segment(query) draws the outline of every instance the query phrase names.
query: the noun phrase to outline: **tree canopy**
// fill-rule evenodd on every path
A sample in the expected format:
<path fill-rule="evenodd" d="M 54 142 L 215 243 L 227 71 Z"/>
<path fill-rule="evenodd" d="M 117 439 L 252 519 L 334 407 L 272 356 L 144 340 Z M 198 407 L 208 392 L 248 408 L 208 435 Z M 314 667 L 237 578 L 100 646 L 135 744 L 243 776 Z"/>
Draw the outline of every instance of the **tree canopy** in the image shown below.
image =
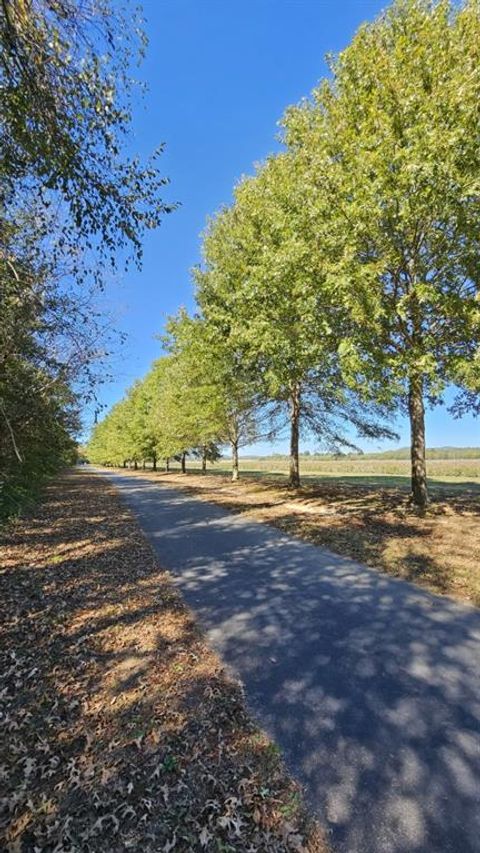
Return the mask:
<path fill-rule="evenodd" d="M 235 397 L 254 420 L 270 419 L 270 430 L 280 432 L 289 422 L 292 486 L 299 485 L 299 436 L 309 432 L 325 448 L 352 447 L 359 437 L 393 437 L 392 418 L 397 412 L 408 414 L 411 428 L 412 499 L 422 512 L 428 501 L 425 454 L 425 407 L 442 403 L 447 386 L 457 386 L 454 414 L 479 410 L 480 366 L 479 236 L 480 232 L 480 0 L 396 0 L 375 21 L 362 26 L 348 47 L 330 60 L 330 73 L 306 100 L 286 111 L 283 121 L 284 151 L 269 158 L 235 187 L 233 202 L 210 220 L 204 237 L 202 265 L 195 271 L 196 316 L 177 319 L 170 328 L 170 349 L 178 375 L 170 384 L 178 414 L 188 426 L 181 443 L 195 446 L 194 425 L 205 419 L 212 425 L 212 441 L 226 442 L 227 413 L 235 410 Z"/>
<path fill-rule="evenodd" d="M 322 209 L 317 219 L 317 235 L 330 249 L 329 277 L 353 321 L 339 349 L 345 373 L 361 382 L 381 399 L 397 398 L 410 417 L 412 432 L 412 487 L 416 503 L 426 504 L 424 402 L 438 403 L 448 382 L 478 390 L 479 302 L 480 151 L 478 146 L 480 79 L 480 5 L 474 0 L 458 5 L 447 1 L 398 0 L 374 23 L 363 26 L 345 51 L 331 63 L 332 78 L 315 89 L 312 100 L 286 112 L 285 139 L 304 166 L 306 194 L 316 196 L 318 186 L 324 187 L 332 210 L 327 217 Z"/>
<path fill-rule="evenodd" d="M 2 307 L 0 319 L 0 474 L 2 483 L 0 515 L 16 510 L 23 492 L 56 468 L 72 450 L 80 405 L 94 394 L 95 386 L 105 370 L 101 363 L 109 348 L 108 318 L 95 308 L 95 295 L 104 285 L 105 275 L 125 262 L 141 263 L 142 241 L 146 229 L 155 228 L 170 208 L 163 200 L 161 191 L 167 181 L 159 174 L 157 162 L 161 145 L 146 164 L 126 153 L 131 123 L 131 65 L 145 45 L 139 21 L 106 0 L 2 0 L 0 7 L 0 300 Z"/>

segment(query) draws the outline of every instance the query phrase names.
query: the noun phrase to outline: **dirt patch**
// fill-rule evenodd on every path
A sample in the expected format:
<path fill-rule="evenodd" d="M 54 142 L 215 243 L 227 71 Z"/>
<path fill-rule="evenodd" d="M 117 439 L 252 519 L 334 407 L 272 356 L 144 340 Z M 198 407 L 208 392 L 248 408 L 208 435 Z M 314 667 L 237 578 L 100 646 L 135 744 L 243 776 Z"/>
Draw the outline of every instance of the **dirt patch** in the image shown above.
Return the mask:
<path fill-rule="evenodd" d="M 229 677 L 201 634 L 116 492 L 100 479 L 82 472 L 66 475 L 49 488 L 35 516 L 15 523 L 4 545 L 0 587 L 1 626 L 0 693 L 2 732 L 0 752 L 0 847 L 14 853 L 32 851 L 218 851 L 325 851 L 321 833 L 302 808 L 300 788 L 287 776 L 276 749 L 247 714 L 239 685 Z"/>
<path fill-rule="evenodd" d="M 158 478 L 170 486 L 179 487 L 191 494 L 275 526 L 286 532 L 350 557 L 395 576 L 410 580 L 436 593 L 447 594 L 480 606 L 480 497 L 470 492 L 434 493 L 426 518 L 420 518 L 412 510 L 405 490 L 348 484 L 324 483 L 305 486 L 297 491 L 290 490 L 286 485 L 246 477 L 233 484 L 226 475 L 166 474 L 143 471 L 137 475 Z M 135 471 L 122 472 L 134 476 Z"/>

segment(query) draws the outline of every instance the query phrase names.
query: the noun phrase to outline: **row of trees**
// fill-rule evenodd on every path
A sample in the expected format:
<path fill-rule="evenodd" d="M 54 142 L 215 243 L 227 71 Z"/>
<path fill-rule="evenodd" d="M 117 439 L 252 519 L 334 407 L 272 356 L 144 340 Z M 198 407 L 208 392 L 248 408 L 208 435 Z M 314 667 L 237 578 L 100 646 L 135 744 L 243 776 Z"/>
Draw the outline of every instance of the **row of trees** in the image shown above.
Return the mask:
<path fill-rule="evenodd" d="M 301 432 L 312 432 L 327 449 L 353 445 L 355 433 L 371 438 L 392 435 L 388 419 L 398 411 L 407 413 L 411 424 L 412 496 L 422 510 L 428 501 L 425 456 L 425 406 L 439 404 L 448 384 L 459 389 L 453 411 L 478 410 L 480 383 L 480 111 L 480 0 L 453 3 L 448 0 L 397 0 L 378 20 L 361 28 L 348 48 L 330 63 L 330 77 L 321 82 L 311 98 L 286 111 L 283 121 L 284 152 L 269 158 L 235 188 L 234 201 L 210 221 L 204 238 L 204 263 L 194 273 L 198 310 L 191 319 L 183 312 L 170 322 L 166 344 L 169 353 L 93 433 L 92 457 L 105 462 L 102 441 L 112 436 L 115 419 L 130 406 L 133 423 L 138 416 L 136 394 L 144 401 L 154 451 L 164 456 L 230 440 L 235 469 L 239 440 L 283 428 L 287 417 L 290 425 L 291 485 L 299 484 L 298 449 Z M 141 438 L 133 454 L 140 453 Z"/>
<path fill-rule="evenodd" d="M 204 471 L 208 462 L 220 458 L 219 445 L 229 443 L 232 449 L 233 479 L 238 478 L 238 456 L 241 446 L 255 440 L 259 434 L 261 418 L 258 394 L 253 384 L 242 378 L 239 370 L 230 359 L 230 350 L 218 344 L 210 337 L 212 331 L 197 318 L 191 318 L 183 311 L 170 322 L 165 342 L 171 353 L 156 361 L 145 378 L 135 383 L 127 394 L 94 429 L 87 450 L 89 461 L 112 465 L 123 465 L 148 461 L 156 468 L 159 461 L 168 468 L 171 459 L 180 461 L 184 472 L 188 454 L 201 459 Z"/>
<path fill-rule="evenodd" d="M 164 341 L 168 354 L 156 361 L 145 378 L 135 383 L 126 395 L 93 430 L 86 453 L 91 462 L 110 465 L 140 464 L 149 461 L 155 469 L 160 461 L 168 469 L 171 458 L 180 461 L 184 472 L 188 455 L 202 459 L 202 468 L 219 457 L 222 445 L 228 445 L 231 452 L 233 481 L 239 477 L 239 450 L 261 438 L 272 439 L 289 424 L 291 434 L 290 485 L 300 485 L 299 456 L 300 431 L 312 431 L 329 448 L 353 447 L 349 427 L 355 426 L 359 434 L 370 437 L 395 436 L 383 417 L 389 415 L 388 408 L 374 403 L 368 403 L 349 389 L 333 369 L 307 375 L 299 393 L 288 380 L 292 369 L 294 381 L 298 381 L 296 368 L 278 367 L 278 377 L 274 372 L 275 359 L 271 360 L 271 377 L 267 379 L 258 362 L 259 347 L 234 346 L 231 334 L 221 336 L 217 323 L 198 315 L 191 317 L 182 309 L 176 317 L 170 319 Z"/>
<path fill-rule="evenodd" d="M 0 517 L 19 509 L 26 494 L 74 453 L 79 405 L 95 393 L 95 384 L 102 375 L 102 359 L 109 344 L 108 321 L 95 310 L 96 295 L 121 262 L 141 262 L 141 240 L 144 229 L 156 227 L 167 208 L 159 197 L 163 182 L 155 162 L 159 152 L 144 166 L 124 152 L 130 125 L 130 64 L 139 50 L 137 22 L 123 18 L 117 3 L 113 13 L 109 0 L 1 0 L 0 5 L 0 468 Z"/>

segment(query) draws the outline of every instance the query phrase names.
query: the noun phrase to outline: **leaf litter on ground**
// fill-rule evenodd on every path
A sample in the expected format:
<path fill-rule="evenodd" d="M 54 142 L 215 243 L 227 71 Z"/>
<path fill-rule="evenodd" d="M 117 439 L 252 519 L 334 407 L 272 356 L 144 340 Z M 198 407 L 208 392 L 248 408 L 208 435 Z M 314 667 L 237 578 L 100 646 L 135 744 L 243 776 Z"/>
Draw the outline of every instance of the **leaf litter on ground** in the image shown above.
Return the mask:
<path fill-rule="evenodd" d="M 405 489 L 347 482 L 342 483 L 322 481 L 307 483 L 298 489 L 290 489 L 283 478 L 243 475 L 239 481 L 232 483 L 228 475 L 219 471 L 205 475 L 193 470 L 185 475 L 173 469 L 170 473 L 122 470 L 122 475 L 150 478 L 204 500 L 224 506 L 228 510 L 277 527 L 284 532 L 348 557 L 394 576 L 411 581 L 437 594 L 445 594 L 480 607 L 480 499 L 477 493 L 459 487 L 433 491 L 427 515 L 420 518 L 411 505 Z"/>
<path fill-rule="evenodd" d="M 96 851 L 243 851 L 247 853 L 318 852 L 327 850 L 319 826 L 305 811 L 298 785 L 287 774 L 277 751 L 247 713 L 240 686 L 213 653 L 165 572 L 161 570 L 133 518 L 112 487 L 90 473 L 71 472 L 52 483 L 32 517 L 15 521 L 5 536 L 0 580 L 1 635 L 0 725 L 0 847 L 10 853 Z"/>

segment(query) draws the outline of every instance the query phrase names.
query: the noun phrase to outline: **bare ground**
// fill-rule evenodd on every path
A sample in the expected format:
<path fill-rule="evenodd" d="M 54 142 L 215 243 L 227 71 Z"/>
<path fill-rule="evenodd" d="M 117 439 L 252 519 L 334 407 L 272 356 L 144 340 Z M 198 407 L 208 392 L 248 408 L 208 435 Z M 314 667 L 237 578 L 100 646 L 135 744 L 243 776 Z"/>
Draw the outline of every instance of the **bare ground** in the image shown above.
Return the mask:
<path fill-rule="evenodd" d="M 405 490 L 352 483 L 315 483 L 293 491 L 284 484 L 246 476 L 234 484 L 226 474 L 202 475 L 198 472 L 185 474 L 123 471 L 121 473 L 158 478 L 167 485 L 181 488 L 191 494 L 275 526 L 286 532 L 350 557 L 392 575 L 412 581 L 436 593 L 445 594 L 480 606 L 480 496 L 470 490 L 436 491 L 433 496 L 426 518 L 418 517 L 410 505 Z"/>
<path fill-rule="evenodd" d="M 275 747 L 255 725 L 246 711 L 240 689 L 205 642 L 165 572 L 161 571 L 135 522 L 112 488 L 91 474 L 68 473 L 47 490 L 44 501 L 32 517 L 15 522 L 6 538 L 0 575 L 1 643 L 0 847 L 10 853 L 84 851 L 258 851 L 325 851 L 320 830 L 306 815 L 298 786 L 287 775 Z"/>

